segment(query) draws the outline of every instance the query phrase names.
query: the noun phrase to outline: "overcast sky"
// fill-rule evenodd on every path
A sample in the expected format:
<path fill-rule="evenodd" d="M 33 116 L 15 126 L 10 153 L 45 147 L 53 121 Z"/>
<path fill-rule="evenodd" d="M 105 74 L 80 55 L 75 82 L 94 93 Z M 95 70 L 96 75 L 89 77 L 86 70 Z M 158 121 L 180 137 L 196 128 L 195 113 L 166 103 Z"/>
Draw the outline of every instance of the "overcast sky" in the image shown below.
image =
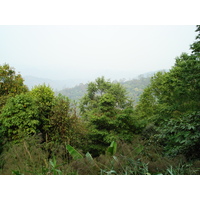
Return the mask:
<path fill-rule="evenodd" d="M 175 57 L 179 56 L 183 52 L 189 52 L 190 45 L 194 42 L 196 34 L 195 31 L 196 27 L 192 25 L 170 26 L 165 25 L 161 26 L 150 26 L 152 25 L 142 26 L 131 25 L 115 26 L 83 26 L 31 26 L 6 26 L 0 25 L 0 64 L 8 63 L 12 67 L 13 67 L 24 76 L 30 75 L 33 76 L 58 80 L 71 79 L 80 79 L 80 81 L 87 80 L 89 81 L 103 75 L 107 78 L 115 79 L 119 79 L 123 78 L 130 79 L 140 74 L 153 71 L 165 69 L 170 69 L 173 65 L 175 61 Z"/>

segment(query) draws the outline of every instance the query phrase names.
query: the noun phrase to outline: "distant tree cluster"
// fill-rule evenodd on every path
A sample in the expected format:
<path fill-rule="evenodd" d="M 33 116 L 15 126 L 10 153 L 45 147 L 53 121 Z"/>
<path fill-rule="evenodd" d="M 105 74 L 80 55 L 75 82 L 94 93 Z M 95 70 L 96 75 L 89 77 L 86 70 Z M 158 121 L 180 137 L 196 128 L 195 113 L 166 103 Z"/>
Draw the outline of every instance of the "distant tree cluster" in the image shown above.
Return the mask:
<path fill-rule="evenodd" d="M 137 78 L 130 80 L 113 81 L 113 83 L 120 83 L 125 88 L 128 93 L 127 95 L 134 100 L 134 104 L 137 104 L 139 100 L 139 98 L 142 93 L 144 89 L 150 82 L 150 75 L 146 77 L 141 75 Z M 57 92 L 69 97 L 70 99 L 78 101 L 84 96 L 87 91 L 88 85 L 89 84 L 83 84 L 83 83 L 71 88 L 66 88 L 58 92 Z"/>

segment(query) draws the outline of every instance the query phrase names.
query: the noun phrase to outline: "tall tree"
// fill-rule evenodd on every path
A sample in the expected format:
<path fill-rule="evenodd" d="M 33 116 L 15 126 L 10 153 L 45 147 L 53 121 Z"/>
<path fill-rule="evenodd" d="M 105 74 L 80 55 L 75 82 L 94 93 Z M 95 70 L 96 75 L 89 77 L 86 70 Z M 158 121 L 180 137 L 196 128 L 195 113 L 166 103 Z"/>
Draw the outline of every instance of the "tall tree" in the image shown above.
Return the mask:
<path fill-rule="evenodd" d="M 88 111 L 94 109 L 92 108 L 96 108 L 99 101 L 104 94 L 108 94 L 112 95 L 115 99 L 114 106 L 116 108 L 120 108 L 122 109 L 128 105 L 131 105 L 132 101 L 131 100 L 127 95 L 126 89 L 119 83 L 111 83 L 110 80 L 105 80 L 105 78 L 104 77 L 100 77 L 95 80 L 95 82 L 92 82 L 88 84 L 87 92 L 81 100 L 80 107 L 81 111 L 84 115 L 85 116 L 87 112 Z"/>
<path fill-rule="evenodd" d="M 0 115 L 1 131 L 1 136 L 3 140 L 7 139 L 9 141 L 18 141 L 23 140 L 24 137 L 34 134 L 38 132 L 39 122 L 39 114 L 38 107 L 35 100 L 33 96 L 32 97 L 28 91 L 27 93 L 23 94 L 23 93 L 10 98 L 8 100 L 5 106 L 3 107 L 2 112 Z"/>
<path fill-rule="evenodd" d="M 197 55 L 199 58 L 200 54 L 200 25 L 197 25 L 196 28 L 196 32 L 198 32 L 198 34 L 195 39 L 197 40 L 192 44 L 190 48 L 191 48 L 193 54 Z"/>
<path fill-rule="evenodd" d="M 81 101 L 80 105 L 81 113 L 84 118 L 88 123 L 90 144 L 90 148 L 89 151 L 94 155 L 99 155 L 100 153 L 104 153 L 105 149 L 110 143 L 111 141 L 116 140 L 122 139 L 128 141 L 132 139 L 135 133 L 137 133 L 137 126 L 131 99 L 127 95 L 126 90 L 118 83 L 112 83 L 108 80 L 106 81 L 103 76 L 102 78 L 97 78 L 95 82 L 89 83 L 87 92 Z"/>
<path fill-rule="evenodd" d="M 52 109 L 51 110 L 49 117 L 49 123 L 50 127 L 49 128 L 49 132 L 48 137 L 49 135 L 49 141 L 53 141 L 54 143 L 63 144 L 69 144 L 73 146 L 74 147 L 78 148 L 82 147 L 84 143 L 83 143 L 82 139 L 84 136 L 85 129 L 82 121 L 78 115 L 76 111 L 76 107 L 72 105 L 72 104 L 68 98 L 68 97 L 60 95 L 59 95 L 55 97 Z"/>
<path fill-rule="evenodd" d="M 21 93 L 25 92 L 29 91 L 28 90 L 27 86 L 24 85 L 24 81 L 20 74 L 18 74 L 16 73 L 14 68 L 11 67 L 7 64 L 3 64 L 5 65 L 0 65 L 0 109 L 4 104 L 5 106 L 6 101 L 9 97 L 14 96 Z"/>
<path fill-rule="evenodd" d="M 199 153 L 195 152 L 199 147 L 200 138 L 199 135 L 199 126 L 198 119 L 200 107 L 200 63 L 199 44 L 200 36 L 198 33 L 197 40 L 191 45 L 192 53 L 190 54 L 183 53 L 178 57 L 176 58 L 174 67 L 169 72 L 163 73 L 159 72 L 152 77 L 150 85 L 146 88 L 141 96 L 139 104 L 137 107 L 137 112 L 141 119 L 146 119 L 146 123 L 153 123 L 157 126 L 160 133 L 159 138 L 161 138 L 162 143 L 165 144 L 167 152 L 176 155 L 174 154 L 182 153 L 186 155 L 196 155 Z M 197 26 L 197 31 L 200 32 L 200 26 Z M 174 146 L 177 148 L 172 151 L 170 149 Z M 192 120 L 195 120 L 193 124 Z"/>
<path fill-rule="evenodd" d="M 53 106 L 54 100 L 55 98 L 53 90 L 48 86 L 44 85 L 39 85 L 34 87 L 30 92 L 33 97 L 35 97 L 35 100 L 37 104 L 38 105 L 40 122 L 39 129 L 41 131 L 42 135 L 44 141 L 48 141 L 48 137 L 49 123 L 49 118 L 51 110 Z"/>

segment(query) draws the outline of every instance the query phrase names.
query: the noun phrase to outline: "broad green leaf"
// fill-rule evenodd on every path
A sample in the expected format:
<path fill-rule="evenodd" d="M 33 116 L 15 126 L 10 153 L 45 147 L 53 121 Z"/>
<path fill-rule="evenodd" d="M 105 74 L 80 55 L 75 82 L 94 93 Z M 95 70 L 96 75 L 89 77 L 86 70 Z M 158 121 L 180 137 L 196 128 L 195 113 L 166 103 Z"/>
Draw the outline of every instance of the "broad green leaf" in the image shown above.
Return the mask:
<path fill-rule="evenodd" d="M 117 149 L 117 143 L 114 141 L 113 140 L 108 148 L 106 153 L 112 155 L 114 155 L 116 153 Z"/>
<path fill-rule="evenodd" d="M 83 158 L 83 156 L 71 146 L 69 145 L 67 145 L 66 148 L 69 152 L 70 154 L 73 158 L 75 160 Z"/>
<path fill-rule="evenodd" d="M 90 163 L 95 164 L 95 162 L 92 156 L 88 151 L 85 156 L 86 156 L 86 158 Z"/>

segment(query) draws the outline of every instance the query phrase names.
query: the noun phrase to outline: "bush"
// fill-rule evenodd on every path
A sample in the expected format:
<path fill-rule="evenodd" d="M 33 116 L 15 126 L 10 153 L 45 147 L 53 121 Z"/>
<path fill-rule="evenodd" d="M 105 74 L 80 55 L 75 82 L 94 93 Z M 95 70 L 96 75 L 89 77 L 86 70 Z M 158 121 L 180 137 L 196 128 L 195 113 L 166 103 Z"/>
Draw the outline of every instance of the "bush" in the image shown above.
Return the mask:
<path fill-rule="evenodd" d="M 198 110 L 197 112 L 187 113 L 185 114 L 181 117 L 173 119 L 163 122 L 159 128 L 158 129 L 161 133 L 159 137 L 161 142 L 165 144 L 165 150 L 168 155 L 174 156 L 179 154 L 183 154 L 184 155 L 189 159 L 200 158 L 199 152 L 200 146 L 200 123 L 199 119 L 200 117 L 200 113 Z"/>
<path fill-rule="evenodd" d="M 22 174 L 41 174 L 43 173 L 43 169 L 48 168 L 48 153 L 42 148 L 42 144 L 40 144 L 40 140 L 42 139 L 37 136 L 30 136 L 32 137 L 28 137 L 24 138 L 23 142 L 13 143 L 15 142 L 9 142 L 4 145 L 3 151 L 0 157 L 2 162 L 1 170 L 1 174 L 13 174 L 11 173 L 17 174 L 15 173 Z"/>
<path fill-rule="evenodd" d="M 39 122 L 39 118 L 38 107 L 36 103 L 34 98 L 29 94 L 31 93 L 26 93 L 24 94 L 16 95 L 16 96 L 9 99 L 6 104 L 2 110 L 2 112 L 0 115 L 0 122 L 2 125 L 1 129 L 2 134 L 1 137 L 3 137 L 9 140 L 9 141 L 16 140 L 14 141 L 20 140 L 24 137 L 32 134 L 37 133 Z"/>

